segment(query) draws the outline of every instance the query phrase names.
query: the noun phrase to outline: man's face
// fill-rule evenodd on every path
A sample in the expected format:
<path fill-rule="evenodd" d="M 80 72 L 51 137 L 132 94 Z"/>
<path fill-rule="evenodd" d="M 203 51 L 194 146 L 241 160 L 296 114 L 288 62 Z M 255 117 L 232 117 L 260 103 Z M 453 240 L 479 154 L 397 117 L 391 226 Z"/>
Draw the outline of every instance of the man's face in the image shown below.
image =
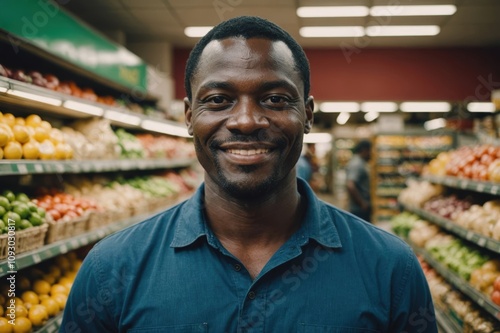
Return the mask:
<path fill-rule="evenodd" d="M 246 40 L 241 38 L 229 38 L 223 40 L 210 42 L 203 51 L 195 74 L 191 83 L 193 95 L 191 101 L 186 100 L 186 123 L 193 138 L 198 158 L 211 180 L 231 195 L 242 198 L 268 193 L 285 179 L 295 182 L 295 175 L 290 173 L 301 153 L 303 134 L 309 132 L 312 125 L 313 102 L 311 97 L 305 102 L 303 91 L 303 83 L 299 73 L 295 68 L 292 53 L 284 42 L 275 42 L 265 39 L 254 38 Z"/>

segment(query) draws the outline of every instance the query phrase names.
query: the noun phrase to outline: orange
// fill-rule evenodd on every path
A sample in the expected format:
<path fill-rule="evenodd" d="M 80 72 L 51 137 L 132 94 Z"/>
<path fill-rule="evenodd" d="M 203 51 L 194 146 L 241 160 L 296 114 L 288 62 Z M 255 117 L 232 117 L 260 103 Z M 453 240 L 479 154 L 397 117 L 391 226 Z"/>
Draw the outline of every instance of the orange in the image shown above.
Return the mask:
<path fill-rule="evenodd" d="M 61 310 L 64 309 L 65 306 L 67 301 L 67 295 L 60 293 L 59 293 L 51 296 L 51 298 L 55 300 L 58 303 L 59 307 Z"/>
<path fill-rule="evenodd" d="M 39 296 L 40 304 L 45 300 L 51 297 L 47 294 L 42 294 L 40 295 Z"/>
<path fill-rule="evenodd" d="M 3 126 L 0 126 L 0 147 L 2 147 L 6 145 L 13 137 L 13 134 L 11 130 Z"/>
<path fill-rule="evenodd" d="M 59 313 L 60 309 L 61 310 L 57 301 L 56 300 L 49 297 L 49 298 L 43 300 L 41 304 L 41 305 L 45 306 L 49 316 L 54 316 Z"/>
<path fill-rule="evenodd" d="M 2 294 L 0 294 L 0 307 L 2 307 L 6 302 L 6 297 Z"/>
<path fill-rule="evenodd" d="M 22 157 L 23 151 L 22 147 L 20 143 L 16 141 L 11 141 L 3 148 L 4 152 L 4 158 L 7 159 L 21 159 Z"/>
<path fill-rule="evenodd" d="M 16 317 L 26 317 L 28 316 L 28 312 L 27 308 L 23 305 L 17 304 L 15 308 Z"/>
<path fill-rule="evenodd" d="M 25 276 L 21 276 L 17 278 L 16 282 L 18 289 L 24 291 L 30 289 L 31 285 L 31 283 L 29 279 Z"/>
<path fill-rule="evenodd" d="M 33 291 L 26 291 L 21 294 L 21 296 L 22 300 L 26 303 L 29 303 L 33 305 L 38 304 L 39 304 L 39 299 L 37 294 Z"/>
<path fill-rule="evenodd" d="M 33 136 L 34 139 L 39 142 L 42 142 L 49 139 L 49 132 L 46 128 L 40 127 L 36 127 Z"/>
<path fill-rule="evenodd" d="M 12 131 L 14 135 L 14 139 L 20 143 L 23 144 L 29 141 L 30 140 L 30 136 L 26 126 L 20 125 L 14 125 L 12 129 Z"/>
<path fill-rule="evenodd" d="M 54 146 L 52 142 L 48 140 L 46 140 L 42 142 L 39 147 L 40 153 L 40 159 L 45 160 L 53 159 L 55 154 L 55 150 Z"/>
<path fill-rule="evenodd" d="M 2 122 L 6 124 L 10 127 L 14 126 L 15 124 L 15 117 L 14 115 L 10 113 L 7 113 L 3 115 Z"/>
<path fill-rule="evenodd" d="M 40 145 L 37 141 L 33 140 L 30 140 L 22 146 L 23 154 L 24 159 L 37 159 L 40 155 Z"/>
<path fill-rule="evenodd" d="M 71 268 L 71 264 L 68 258 L 64 256 L 59 256 L 57 257 L 56 257 L 55 261 L 57 265 L 62 271 L 66 271 L 70 269 Z"/>
<path fill-rule="evenodd" d="M 49 316 L 48 312 L 45 306 L 44 306 L 40 304 L 36 304 L 31 307 L 28 313 L 28 318 L 32 323 L 35 326 L 40 326 L 42 325 L 48 320 Z"/>
<path fill-rule="evenodd" d="M 7 318 L 1 317 L 0 318 L 0 333 L 12 333 L 13 331 L 13 325 L 12 325 L 9 323 Z"/>
<path fill-rule="evenodd" d="M 2 306 L 0 306 L 0 317 L 4 315 L 4 307 Z"/>
<path fill-rule="evenodd" d="M 29 126 L 33 127 L 37 127 L 41 125 L 42 121 L 41 117 L 35 114 L 30 114 L 25 120 L 26 125 Z"/>
<path fill-rule="evenodd" d="M 49 274 L 53 276 L 57 279 L 59 279 L 61 277 L 62 273 L 61 269 L 55 265 L 53 265 L 49 267 Z"/>
<path fill-rule="evenodd" d="M 33 291 L 39 295 L 46 295 L 50 293 L 51 287 L 50 283 L 44 280 L 36 280 L 33 285 Z"/>
<path fill-rule="evenodd" d="M 28 318 L 22 317 L 20 317 L 15 319 L 14 324 L 13 333 L 27 333 L 31 332 L 32 328 L 32 324 L 30 320 Z"/>
<path fill-rule="evenodd" d="M 73 282 L 70 278 L 66 277 L 62 277 L 59 281 L 58 283 L 64 286 L 69 290 L 70 290 L 73 284 Z"/>
<path fill-rule="evenodd" d="M 50 274 L 44 274 L 42 278 L 44 278 L 42 279 L 46 281 L 52 286 L 56 281 L 56 280 L 55 276 L 54 276 Z"/>
<path fill-rule="evenodd" d="M 51 287 L 50 292 L 51 293 L 49 294 L 54 295 L 59 293 L 67 295 L 69 294 L 69 291 L 64 285 L 60 284 L 55 284 Z"/>
<path fill-rule="evenodd" d="M 15 120 L 15 125 L 23 125 L 23 127 L 26 123 L 25 124 L 25 119 L 21 117 L 16 117 Z"/>

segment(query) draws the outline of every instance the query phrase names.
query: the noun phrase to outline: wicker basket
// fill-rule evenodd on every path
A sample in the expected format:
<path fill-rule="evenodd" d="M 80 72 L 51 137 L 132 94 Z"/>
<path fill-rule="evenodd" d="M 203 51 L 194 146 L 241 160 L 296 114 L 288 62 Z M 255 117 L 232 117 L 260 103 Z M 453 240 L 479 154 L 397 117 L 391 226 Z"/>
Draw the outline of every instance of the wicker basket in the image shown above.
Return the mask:
<path fill-rule="evenodd" d="M 36 227 L 31 227 L 27 229 L 23 230 L 16 231 L 15 236 L 15 255 L 25 252 L 30 251 L 43 246 L 45 238 L 49 227 L 48 222 Z M 0 237 L 0 259 L 4 259 L 8 257 L 8 234 L 2 234 Z"/>
<path fill-rule="evenodd" d="M 46 242 L 48 244 L 64 239 L 72 237 L 85 233 L 87 230 L 87 225 L 91 214 L 87 214 L 71 220 L 65 221 L 60 220 L 56 222 L 51 220 L 48 221 L 49 228 L 47 233 Z"/>
<path fill-rule="evenodd" d="M 105 210 L 101 211 L 95 211 L 91 212 L 89 218 L 87 226 L 87 230 L 89 231 L 97 229 L 107 225 L 113 222 L 113 218 L 114 214 L 113 211 L 108 210 Z"/>

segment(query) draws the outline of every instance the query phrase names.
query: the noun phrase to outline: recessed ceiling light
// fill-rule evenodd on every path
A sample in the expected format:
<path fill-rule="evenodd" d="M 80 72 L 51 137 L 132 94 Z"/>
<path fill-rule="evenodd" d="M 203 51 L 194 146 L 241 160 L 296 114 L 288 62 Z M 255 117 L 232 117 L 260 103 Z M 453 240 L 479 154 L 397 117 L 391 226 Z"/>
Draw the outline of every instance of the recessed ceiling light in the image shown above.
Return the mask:
<path fill-rule="evenodd" d="M 364 36 L 364 28 L 360 26 L 308 26 L 300 28 L 299 32 L 302 37 L 312 38 L 317 37 L 360 37 Z"/>
<path fill-rule="evenodd" d="M 202 37 L 208 33 L 213 27 L 211 26 L 194 26 L 190 27 L 186 27 L 184 30 L 185 35 L 189 37 L 197 38 Z"/>
<path fill-rule="evenodd" d="M 398 110 L 398 106 L 397 103 L 391 102 L 364 102 L 362 103 L 361 104 L 361 110 L 365 112 L 394 112 Z"/>
<path fill-rule="evenodd" d="M 299 17 L 365 17 L 369 15 L 369 8 L 365 6 L 306 6 L 302 7 L 299 7 L 296 12 Z"/>
<path fill-rule="evenodd" d="M 373 111 L 369 111 L 364 115 L 364 119 L 368 122 L 369 122 L 373 121 L 379 117 L 379 112 Z"/>
<path fill-rule="evenodd" d="M 322 112 L 341 112 L 354 113 L 360 111 L 360 107 L 359 103 L 355 102 L 322 102 L 319 107 Z"/>
<path fill-rule="evenodd" d="M 439 26 L 433 25 L 418 25 L 414 26 L 371 26 L 367 27 L 365 31 L 368 36 L 372 37 L 395 36 L 434 36 L 439 34 L 440 30 Z"/>
<path fill-rule="evenodd" d="M 495 112 L 496 110 L 496 108 L 494 104 L 490 102 L 472 102 L 467 105 L 467 107 L 468 111 L 473 112 Z"/>
<path fill-rule="evenodd" d="M 446 127 L 446 120 L 443 118 L 436 118 L 438 119 L 434 119 L 424 122 L 424 128 L 428 131 Z"/>
<path fill-rule="evenodd" d="M 371 7 L 370 12 L 370 16 L 442 16 L 453 15 L 457 9 L 455 5 L 407 5 L 409 6 L 401 5 L 395 6 L 375 6 Z"/>
<path fill-rule="evenodd" d="M 448 112 L 452 109 L 450 103 L 446 102 L 403 102 L 400 106 L 401 111 L 406 112 Z"/>
<path fill-rule="evenodd" d="M 338 116 L 336 121 L 339 125 L 343 125 L 346 124 L 350 117 L 350 113 L 346 112 L 341 112 Z"/>

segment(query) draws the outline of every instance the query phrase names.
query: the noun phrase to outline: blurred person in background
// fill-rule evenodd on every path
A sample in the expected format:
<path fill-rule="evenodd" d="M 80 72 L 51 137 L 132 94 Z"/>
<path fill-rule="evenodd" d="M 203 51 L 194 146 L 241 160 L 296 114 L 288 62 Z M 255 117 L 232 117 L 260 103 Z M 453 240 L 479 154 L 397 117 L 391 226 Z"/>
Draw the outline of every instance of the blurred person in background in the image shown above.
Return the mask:
<path fill-rule="evenodd" d="M 346 176 L 347 180 L 346 185 L 349 198 L 349 211 L 353 214 L 369 222 L 371 218 L 370 180 L 369 164 L 368 163 L 371 158 L 371 142 L 367 140 L 362 140 L 357 143 L 353 150 L 353 155 L 346 167 Z"/>

